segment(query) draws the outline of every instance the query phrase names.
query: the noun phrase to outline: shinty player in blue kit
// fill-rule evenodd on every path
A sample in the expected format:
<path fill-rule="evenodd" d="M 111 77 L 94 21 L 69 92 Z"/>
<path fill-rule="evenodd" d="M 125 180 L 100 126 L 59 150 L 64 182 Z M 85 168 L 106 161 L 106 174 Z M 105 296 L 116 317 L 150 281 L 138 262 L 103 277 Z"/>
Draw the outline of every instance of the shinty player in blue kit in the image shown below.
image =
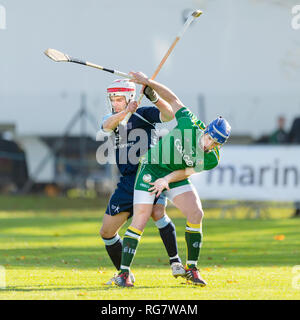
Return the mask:
<path fill-rule="evenodd" d="M 104 242 L 108 254 L 111 260 L 118 271 L 120 270 L 122 251 L 122 241 L 118 233 L 120 229 L 133 214 L 133 203 L 134 185 L 139 162 L 133 163 L 130 160 L 130 150 L 136 144 L 142 144 L 142 152 L 136 152 L 137 159 L 145 153 L 155 142 L 158 138 L 155 132 L 155 127 L 156 123 L 171 121 L 174 117 L 173 109 L 163 100 L 159 98 L 155 92 L 149 87 L 145 87 L 144 92 L 145 96 L 156 106 L 138 107 L 137 102 L 134 100 L 136 92 L 135 84 L 126 79 L 114 81 L 107 89 L 107 96 L 112 112 L 103 118 L 100 130 L 102 134 L 113 138 L 115 146 L 116 162 L 121 175 L 118 185 L 111 197 L 104 215 L 100 234 Z M 152 217 L 157 227 L 168 254 L 173 276 L 177 278 L 179 276 L 185 277 L 185 270 L 178 255 L 175 226 L 171 220 L 167 215 L 165 209 L 167 201 L 166 197 L 161 195 L 154 204 L 152 213 Z M 136 129 L 142 129 L 147 137 L 142 143 L 138 140 L 128 142 L 128 136 Z M 124 119 L 129 111 L 133 114 L 129 120 L 126 127 L 119 126 L 120 122 Z M 108 284 L 114 284 L 116 275 L 106 283 Z M 130 273 L 131 280 L 134 282 L 134 275 Z"/>

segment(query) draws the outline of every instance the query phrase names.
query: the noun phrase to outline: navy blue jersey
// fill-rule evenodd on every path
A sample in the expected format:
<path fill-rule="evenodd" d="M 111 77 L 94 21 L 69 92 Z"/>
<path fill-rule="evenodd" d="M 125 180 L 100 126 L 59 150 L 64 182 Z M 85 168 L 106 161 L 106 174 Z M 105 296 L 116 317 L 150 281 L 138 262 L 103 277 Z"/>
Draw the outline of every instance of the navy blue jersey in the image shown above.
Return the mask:
<path fill-rule="evenodd" d="M 156 144 L 158 138 L 155 129 L 155 124 L 161 122 L 159 109 L 155 107 L 139 107 L 129 120 L 126 127 L 118 126 L 115 130 L 111 132 L 114 142 L 116 161 L 119 171 L 123 176 L 134 175 L 136 174 L 138 167 L 138 158 L 147 152 L 150 146 Z M 103 118 L 102 123 L 111 116 L 113 114 L 108 114 Z M 134 158 L 135 162 L 131 162 L 132 158 Z M 135 129 L 144 129 L 142 130 L 133 130 Z"/>

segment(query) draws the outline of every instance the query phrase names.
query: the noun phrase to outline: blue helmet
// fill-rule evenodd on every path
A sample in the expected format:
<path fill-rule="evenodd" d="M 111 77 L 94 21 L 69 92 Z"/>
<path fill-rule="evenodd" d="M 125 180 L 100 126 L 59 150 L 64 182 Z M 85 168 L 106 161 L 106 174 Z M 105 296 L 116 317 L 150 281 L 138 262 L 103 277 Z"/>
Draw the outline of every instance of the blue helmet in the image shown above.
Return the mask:
<path fill-rule="evenodd" d="M 231 131 L 231 127 L 227 121 L 228 120 L 226 120 L 220 116 L 219 117 L 211 122 L 206 128 L 204 132 L 204 133 L 208 133 L 212 139 L 218 143 L 223 144 L 226 142 L 230 135 Z"/>

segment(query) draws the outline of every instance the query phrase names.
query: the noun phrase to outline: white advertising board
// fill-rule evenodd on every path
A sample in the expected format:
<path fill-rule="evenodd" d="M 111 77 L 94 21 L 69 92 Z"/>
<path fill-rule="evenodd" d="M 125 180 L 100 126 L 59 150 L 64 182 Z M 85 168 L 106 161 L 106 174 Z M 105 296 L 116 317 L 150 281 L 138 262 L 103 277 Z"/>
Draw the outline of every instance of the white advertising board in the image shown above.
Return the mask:
<path fill-rule="evenodd" d="M 196 188 L 201 199 L 218 199 L 223 200 L 227 199 L 240 200 L 248 200 L 253 201 L 257 200 L 272 201 L 300 201 L 300 146 L 262 146 L 224 146 L 220 153 L 220 161 L 219 166 L 212 170 L 193 175 L 191 180 Z"/>

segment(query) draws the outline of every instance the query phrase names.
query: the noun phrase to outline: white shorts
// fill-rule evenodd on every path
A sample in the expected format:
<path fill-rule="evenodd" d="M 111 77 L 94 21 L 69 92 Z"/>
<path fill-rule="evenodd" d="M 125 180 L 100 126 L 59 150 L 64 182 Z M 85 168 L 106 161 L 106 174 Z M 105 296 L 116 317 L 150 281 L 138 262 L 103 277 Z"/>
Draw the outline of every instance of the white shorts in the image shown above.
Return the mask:
<path fill-rule="evenodd" d="M 197 194 L 196 190 L 192 184 L 187 184 L 185 185 L 173 188 L 169 190 L 164 191 L 163 193 L 169 200 L 173 202 L 173 199 L 178 195 L 191 191 Z M 151 193 L 146 191 L 138 190 L 134 189 L 134 204 L 153 204 L 155 199 L 155 194 L 151 195 Z"/>

